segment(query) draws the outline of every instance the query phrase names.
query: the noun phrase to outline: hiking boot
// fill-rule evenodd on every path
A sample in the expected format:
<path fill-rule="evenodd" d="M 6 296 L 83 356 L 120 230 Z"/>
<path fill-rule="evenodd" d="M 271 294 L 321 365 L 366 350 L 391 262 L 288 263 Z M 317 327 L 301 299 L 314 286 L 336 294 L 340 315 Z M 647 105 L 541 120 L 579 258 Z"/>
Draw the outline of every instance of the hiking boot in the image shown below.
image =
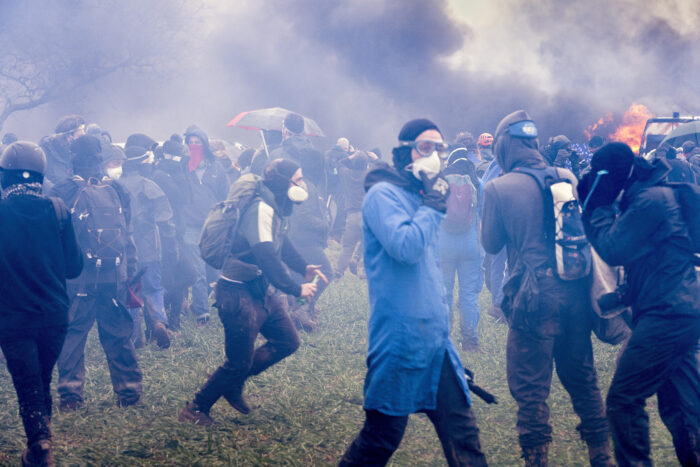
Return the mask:
<path fill-rule="evenodd" d="M 607 440 L 603 442 L 594 444 L 592 443 L 588 443 L 589 458 L 591 467 L 614 467 L 615 463 L 613 459 L 609 443 Z"/>
<path fill-rule="evenodd" d="M 122 408 L 132 406 L 141 405 L 142 403 L 139 395 L 135 398 L 128 399 L 124 398 L 118 398 L 117 401 L 117 406 Z"/>
<path fill-rule="evenodd" d="M 201 327 L 200 328 L 205 326 L 209 323 L 210 317 L 209 313 L 206 313 L 198 317 L 196 321 L 197 327 Z"/>
<path fill-rule="evenodd" d="M 52 455 L 52 445 L 51 440 L 45 439 L 37 441 L 28 447 L 24 452 L 22 456 L 22 467 L 34 466 L 51 467 L 55 466 Z"/>
<path fill-rule="evenodd" d="M 83 402 L 73 399 L 61 399 L 59 406 L 59 411 L 64 413 L 69 412 L 77 411 L 83 407 Z"/>
<path fill-rule="evenodd" d="M 167 349 L 170 345 L 170 337 L 167 329 L 164 323 L 160 322 L 155 322 L 153 329 L 153 336 L 155 337 L 157 345 L 160 349 Z"/>
<path fill-rule="evenodd" d="M 238 384 L 232 391 L 228 393 L 223 396 L 226 401 L 236 410 L 242 414 L 246 415 L 246 414 L 250 413 L 251 409 L 245 400 L 243 393 L 243 384 Z"/>
<path fill-rule="evenodd" d="M 524 467 L 548 467 L 548 444 L 539 446 L 531 447 L 523 447 L 522 457 L 524 460 Z"/>
<path fill-rule="evenodd" d="M 186 422 L 193 423 L 197 425 L 207 427 L 216 424 L 215 420 L 211 418 L 209 414 L 203 411 L 198 410 L 194 403 L 190 402 L 186 406 L 180 413 L 178 419 L 181 422 Z"/>

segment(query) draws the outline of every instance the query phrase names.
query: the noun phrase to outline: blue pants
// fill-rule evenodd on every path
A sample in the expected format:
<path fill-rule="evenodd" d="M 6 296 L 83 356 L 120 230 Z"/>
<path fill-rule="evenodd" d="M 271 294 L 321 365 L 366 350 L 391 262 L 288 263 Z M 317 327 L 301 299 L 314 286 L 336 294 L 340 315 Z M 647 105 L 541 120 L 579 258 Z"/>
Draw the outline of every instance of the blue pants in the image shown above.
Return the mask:
<path fill-rule="evenodd" d="M 483 285 L 482 258 L 478 241 L 478 233 L 476 228 L 472 228 L 467 233 L 453 234 L 448 232 L 441 228 L 439 233 L 440 239 L 441 262 L 448 303 L 452 306 L 455 277 L 457 273 L 459 288 L 459 308 L 461 320 L 460 329 L 463 337 L 467 337 L 472 344 L 478 344 L 477 328 L 479 317 L 478 297 Z"/>
<path fill-rule="evenodd" d="M 207 265 L 201 257 L 198 244 L 199 235 L 199 231 L 187 228 L 184 237 L 184 247 L 182 253 L 187 256 L 189 262 L 192 266 L 196 277 L 194 284 L 192 286 L 192 298 L 191 309 L 196 317 L 208 316 L 209 312 L 209 288 L 207 278 Z"/>
<path fill-rule="evenodd" d="M 492 295 L 492 304 L 496 306 L 500 307 L 503 299 L 503 285 L 505 281 L 506 274 L 507 252 L 505 246 L 500 252 L 495 255 L 491 255 L 491 263 L 489 269 L 490 290 Z"/>
<path fill-rule="evenodd" d="M 160 262 L 148 262 L 139 264 L 145 271 L 141 278 L 141 290 L 139 294 L 144 303 L 144 313 L 147 313 L 151 322 L 163 322 L 167 327 L 168 321 L 164 307 L 164 290 L 161 279 L 161 266 Z M 137 341 L 141 331 L 138 308 L 130 308 L 129 311 L 134 322 L 134 334 L 131 339 Z"/>

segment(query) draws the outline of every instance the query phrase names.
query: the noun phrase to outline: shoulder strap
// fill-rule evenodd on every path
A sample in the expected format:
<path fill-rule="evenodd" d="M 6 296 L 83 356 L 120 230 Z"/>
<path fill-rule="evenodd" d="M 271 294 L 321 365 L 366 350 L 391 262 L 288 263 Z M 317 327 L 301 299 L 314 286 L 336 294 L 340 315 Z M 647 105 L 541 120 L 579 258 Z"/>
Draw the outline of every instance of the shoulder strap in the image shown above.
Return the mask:
<path fill-rule="evenodd" d="M 68 220 L 69 216 L 68 210 L 63 207 L 57 198 L 53 197 L 48 197 L 52 204 L 58 221 L 59 226 L 59 230 L 61 231 L 65 230 L 65 225 Z"/>

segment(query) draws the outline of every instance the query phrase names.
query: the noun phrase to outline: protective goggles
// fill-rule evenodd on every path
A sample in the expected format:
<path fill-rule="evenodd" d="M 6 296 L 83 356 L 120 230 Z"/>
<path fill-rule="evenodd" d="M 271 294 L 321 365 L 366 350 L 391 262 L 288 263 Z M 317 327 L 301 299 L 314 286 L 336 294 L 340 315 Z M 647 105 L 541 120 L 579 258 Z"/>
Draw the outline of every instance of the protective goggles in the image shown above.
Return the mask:
<path fill-rule="evenodd" d="M 533 121 L 526 120 L 518 122 L 509 125 L 508 134 L 513 137 L 529 139 L 536 138 L 538 135 L 538 130 Z"/>
<path fill-rule="evenodd" d="M 423 157 L 428 157 L 436 150 L 441 159 L 447 159 L 449 147 L 448 143 L 429 140 L 417 140 L 412 142 L 404 141 L 400 142 L 398 146 L 405 147 L 410 147 L 416 150 L 419 155 Z"/>

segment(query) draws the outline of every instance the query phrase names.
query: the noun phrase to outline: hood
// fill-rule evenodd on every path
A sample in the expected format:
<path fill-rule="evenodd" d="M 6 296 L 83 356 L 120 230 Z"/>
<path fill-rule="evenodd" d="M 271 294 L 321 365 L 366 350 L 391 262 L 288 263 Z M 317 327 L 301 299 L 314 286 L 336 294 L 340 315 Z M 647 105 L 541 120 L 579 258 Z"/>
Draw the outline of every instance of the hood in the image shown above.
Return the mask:
<path fill-rule="evenodd" d="M 670 164 L 662 159 L 655 159 L 649 162 L 639 156 L 634 158 L 632 174 L 626 184 L 625 191 L 620 204 L 621 209 L 625 209 L 637 193 L 642 189 L 659 184 L 667 177 L 671 170 Z"/>
<path fill-rule="evenodd" d="M 494 155 L 500 167 L 507 173 L 512 171 L 517 167 L 540 168 L 545 168 L 546 164 L 538 150 L 538 142 L 537 138 L 528 139 L 513 137 L 509 135 L 508 131 L 511 124 L 526 120 L 531 120 L 530 116 L 524 110 L 518 110 L 504 117 L 498 125 L 494 138 Z"/>
<path fill-rule="evenodd" d="M 410 172 L 401 173 L 392 166 L 384 162 L 379 162 L 373 169 L 369 171 L 365 177 L 364 182 L 365 191 L 367 191 L 374 185 L 380 182 L 388 182 L 411 191 L 419 192 L 422 187 L 422 183 L 413 177 Z"/>
<path fill-rule="evenodd" d="M 210 145 L 209 139 L 207 135 L 201 128 L 196 125 L 190 125 L 186 130 L 184 134 L 185 138 L 185 145 L 187 145 L 190 136 L 196 136 L 200 138 L 203 142 L 204 152 L 205 158 L 215 158 L 211 150 Z"/>
<path fill-rule="evenodd" d="M 304 149 L 311 148 L 312 146 L 309 140 L 305 137 L 298 135 L 293 135 L 287 139 L 282 143 L 282 147 L 289 156 L 296 161 L 300 161 L 301 155 L 301 151 Z"/>

